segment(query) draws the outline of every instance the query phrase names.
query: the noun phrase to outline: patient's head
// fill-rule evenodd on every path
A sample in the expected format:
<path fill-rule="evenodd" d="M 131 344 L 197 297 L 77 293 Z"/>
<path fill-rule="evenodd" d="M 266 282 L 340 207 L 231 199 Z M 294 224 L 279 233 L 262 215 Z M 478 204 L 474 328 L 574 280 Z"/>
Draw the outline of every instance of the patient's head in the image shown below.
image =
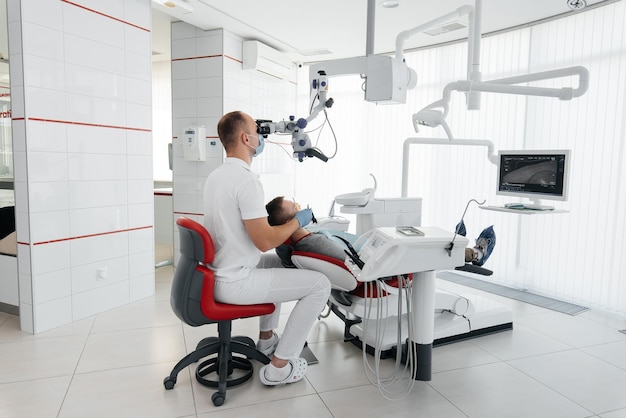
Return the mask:
<path fill-rule="evenodd" d="M 296 214 L 300 209 L 300 205 L 292 201 L 284 199 L 284 196 L 278 196 L 266 204 L 266 210 L 268 214 L 268 221 L 270 225 L 281 225 L 289 221 L 294 218 Z"/>

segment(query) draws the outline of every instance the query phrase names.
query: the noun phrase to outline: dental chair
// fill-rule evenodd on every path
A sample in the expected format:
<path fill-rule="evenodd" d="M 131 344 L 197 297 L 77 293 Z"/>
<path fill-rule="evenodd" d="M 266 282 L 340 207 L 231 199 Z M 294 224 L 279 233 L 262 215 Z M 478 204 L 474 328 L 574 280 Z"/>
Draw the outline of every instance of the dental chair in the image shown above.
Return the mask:
<path fill-rule="evenodd" d="M 364 283 L 357 280 L 345 263 L 337 259 L 314 253 L 294 251 L 290 257 L 295 267 L 319 271 L 325 274 L 330 280 L 332 289 L 328 304 L 330 310 L 344 322 L 344 341 L 353 343 L 361 349 L 364 342 L 367 352 L 372 354 L 378 349 L 382 358 L 395 357 L 397 350 L 397 336 L 391 336 L 383 341 L 370 341 L 369 333 L 364 328 L 364 318 L 374 318 L 388 315 L 380 322 L 396 328 L 399 299 L 403 297 L 399 288 L 398 277 L 380 278 L 381 286 L 377 287 L 371 282 Z M 433 345 L 439 345 L 498 331 L 512 328 L 512 320 L 510 313 L 492 305 L 478 296 L 472 296 L 476 303 L 463 296 L 438 289 L 435 294 L 435 328 Z M 486 271 L 478 274 L 488 275 L 491 271 L 477 267 Z M 403 303 L 402 316 L 407 313 Z M 477 310 L 477 304 L 484 312 Z"/>
<path fill-rule="evenodd" d="M 253 359 L 265 364 L 271 362 L 269 358 L 256 349 L 255 343 L 251 338 L 242 336 L 231 336 L 232 320 L 271 314 L 276 306 L 271 303 L 248 305 L 235 305 L 216 302 L 214 296 L 214 273 L 206 266 L 213 261 L 214 255 L 213 241 L 204 226 L 190 219 L 182 217 L 176 221 L 180 235 L 180 257 L 175 270 L 172 284 L 170 301 L 173 310 L 177 317 L 187 324 L 194 327 L 210 324 L 217 324 L 217 336 L 207 337 L 198 343 L 195 351 L 188 354 L 175 365 L 171 372 L 163 381 L 166 390 L 174 389 L 178 373 L 188 366 L 206 357 L 212 356 L 198 365 L 196 369 L 196 380 L 202 385 L 219 389 L 211 396 L 215 406 L 221 406 L 225 400 L 227 387 L 239 385 L 250 379 L 253 373 L 253 368 L 249 359 Z M 217 373 L 217 380 L 211 380 L 205 377 L 212 373 Z M 235 370 L 239 370 L 236 378 L 232 377 Z M 246 357 L 235 356 L 239 353 Z"/>

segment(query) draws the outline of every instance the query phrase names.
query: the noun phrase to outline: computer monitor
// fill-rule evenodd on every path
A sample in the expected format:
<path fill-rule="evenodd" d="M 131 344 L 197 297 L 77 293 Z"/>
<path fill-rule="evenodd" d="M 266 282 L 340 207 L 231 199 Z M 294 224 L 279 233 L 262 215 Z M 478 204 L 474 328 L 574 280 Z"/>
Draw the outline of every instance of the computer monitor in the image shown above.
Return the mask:
<path fill-rule="evenodd" d="M 570 161 L 570 150 L 511 150 L 507 151 L 499 151 L 497 185 L 497 190 L 496 194 L 500 195 L 531 199 L 536 202 L 543 199 L 562 201 L 567 201 L 568 176 Z"/>

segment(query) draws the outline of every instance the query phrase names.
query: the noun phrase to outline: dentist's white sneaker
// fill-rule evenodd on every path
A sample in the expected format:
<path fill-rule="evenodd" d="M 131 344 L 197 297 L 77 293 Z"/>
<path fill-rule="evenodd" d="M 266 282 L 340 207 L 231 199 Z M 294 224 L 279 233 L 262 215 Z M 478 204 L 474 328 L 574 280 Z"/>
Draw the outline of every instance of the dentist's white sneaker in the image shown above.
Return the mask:
<path fill-rule="evenodd" d="M 268 357 L 270 357 L 274 352 L 278 344 L 280 339 L 279 335 L 274 331 L 272 337 L 269 339 L 261 340 L 261 339 L 257 341 L 256 346 L 257 350 L 258 350 Z"/>

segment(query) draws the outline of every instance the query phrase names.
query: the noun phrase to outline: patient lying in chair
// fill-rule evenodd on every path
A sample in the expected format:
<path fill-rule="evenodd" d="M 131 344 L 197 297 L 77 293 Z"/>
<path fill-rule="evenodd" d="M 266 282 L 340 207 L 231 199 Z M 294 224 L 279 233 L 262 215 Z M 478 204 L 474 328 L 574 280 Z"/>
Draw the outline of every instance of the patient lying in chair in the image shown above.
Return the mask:
<path fill-rule="evenodd" d="M 284 267 L 293 268 L 297 267 L 291 262 L 291 254 L 295 251 L 322 254 L 339 260 L 343 262 L 346 257 L 345 248 L 339 241 L 335 241 L 325 234 L 311 232 L 302 227 L 292 234 L 287 242 L 276 248 L 276 252 Z M 495 233 L 492 225 L 482 231 L 477 239 L 474 247 L 465 249 L 465 261 L 481 267 L 488 259 L 495 245 Z M 286 199 L 282 196 L 278 196 L 265 205 L 268 213 L 268 221 L 270 225 L 279 225 L 290 221 L 300 209 L 300 205 L 295 202 Z M 465 236 L 466 230 L 462 220 L 456 228 L 456 233 Z"/>

